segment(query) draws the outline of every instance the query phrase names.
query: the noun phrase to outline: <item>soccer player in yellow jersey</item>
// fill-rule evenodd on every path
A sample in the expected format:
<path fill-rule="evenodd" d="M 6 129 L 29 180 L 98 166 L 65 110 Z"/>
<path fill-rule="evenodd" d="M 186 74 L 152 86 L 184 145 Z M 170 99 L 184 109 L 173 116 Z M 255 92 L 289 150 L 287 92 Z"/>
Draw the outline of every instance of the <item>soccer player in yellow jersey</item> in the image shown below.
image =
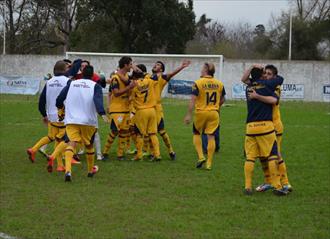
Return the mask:
<path fill-rule="evenodd" d="M 171 144 L 170 139 L 165 129 L 164 120 L 164 115 L 162 106 L 161 101 L 161 95 L 164 88 L 171 78 L 190 65 L 190 61 L 186 60 L 182 62 L 181 66 L 176 69 L 172 72 L 170 73 L 164 74 L 165 70 L 165 66 L 163 62 L 159 61 L 156 62 L 152 69 L 152 74 L 151 78 L 155 80 L 158 80 L 158 88 L 156 88 L 155 96 L 157 104 L 156 103 L 156 108 L 157 122 L 158 132 L 162 138 L 168 150 L 169 155 L 172 160 L 176 160 L 176 155 Z"/>
<path fill-rule="evenodd" d="M 113 144 L 114 140 L 117 135 L 119 136 L 119 140 L 117 154 L 117 160 L 124 160 L 124 152 L 126 143 L 126 139 L 129 134 L 129 116 L 130 118 L 129 109 L 129 91 L 134 88 L 136 84 L 135 81 L 129 81 L 128 73 L 133 66 L 131 57 L 123 56 L 119 61 L 119 70 L 112 76 L 111 81 L 111 98 L 109 107 L 110 121 L 110 132 L 106 143 L 103 152 L 104 159 L 108 159 L 108 152 Z"/>
<path fill-rule="evenodd" d="M 137 86 L 133 89 L 132 93 L 132 97 L 135 110 L 135 126 L 137 137 L 136 144 L 137 150 L 137 154 L 134 160 L 141 160 L 143 156 L 143 146 L 144 142 L 143 137 L 149 136 L 152 145 L 153 151 L 152 153 L 153 155 L 152 161 L 159 161 L 160 157 L 159 142 L 157 136 L 157 120 L 155 107 L 156 105 L 155 95 L 156 87 L 158 87 L 158 80 L 151 79 L 149 74 L 146 74 L 146 69 L 145 65 L 141 64 L 136 66 L 143 71 L 139 73 L 134 71 L 133 73 L 133 77 L 137 82 Z"/>
<path fill-rule="evenodd" d="M 192 88 L 192 95 L 190 103 L 188 107 L 188 112 L 184 119 L 185 124 L 189 124 L 191 121 L 193 108 L 195 108 L 195 117 L 193 127 L 193 140 L 198 156 L 197 168 L 201 168 L 206 161 L 206 169 L 211 171 L 213 157 L 215 150 L 215 141 L 214 134 L 219 125 L 219 111 L 221 106 L 225 100 L 225 90 L 222 82 L 214 78 L 215 68 L 213 63 L 205 63 L 202 68 L 201 73 L 201 78 L 196 81 L 195 82 Z M 208 139 L 207 156 L 207 162 L 203 154 L 201 134 L 206 133 Z"/>

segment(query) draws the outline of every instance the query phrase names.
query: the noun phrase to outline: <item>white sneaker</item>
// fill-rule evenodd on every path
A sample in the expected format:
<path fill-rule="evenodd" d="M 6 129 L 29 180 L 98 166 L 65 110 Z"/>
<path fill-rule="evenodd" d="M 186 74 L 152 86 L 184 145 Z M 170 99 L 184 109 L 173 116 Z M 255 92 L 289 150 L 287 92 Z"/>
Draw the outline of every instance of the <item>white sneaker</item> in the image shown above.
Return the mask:
<path fill-rule="evenodd" d="M 79 155 L 83 155 L 85 153 L 84 150 L 85 149 L 80 149 L 78 153 L 77 154 Z"/>
<path fill-rule="evenodd" d="M 102 154 L 97 154 L 97 160 L 102 161 L 104 158 Z"/>
<path fill-rule="evenodd" d="M 47 151 L 47 145 L 48 144 L 44 145 L 43 146 L 39 148 L 39 152 L 43 154 L 43 155 L 47 155 L 46 149 Z"/>

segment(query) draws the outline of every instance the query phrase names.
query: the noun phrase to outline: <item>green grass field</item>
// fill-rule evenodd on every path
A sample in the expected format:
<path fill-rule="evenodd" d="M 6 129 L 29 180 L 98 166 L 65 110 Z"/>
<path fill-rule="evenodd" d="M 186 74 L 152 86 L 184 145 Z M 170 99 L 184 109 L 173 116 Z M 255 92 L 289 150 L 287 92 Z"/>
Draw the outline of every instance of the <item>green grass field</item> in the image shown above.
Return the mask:
<path fill-rule="evenodd" d="M 193 238 L 330 238 L 330 104 L 316 103 L 288 102 L 282 103 L 282 116 L 285 127 L 283 147 L 283 156 L 288 168 L 289 178 L 294 190 L 288 197 L 276 197 L 271 192 L 257 193 L 250 197 L 241 194 L 244 184 L 243 171 L 243 149 L 246 108 L 244 102 L 230 102 L 231 106 L 223 107 L 221 114 L 221 151 L 215 155 L 213 171 L 195 170 L 196 155 L 192 143 L 191 126 L 184 126 L 183 121 L 187 101 L 164 100 L 166 126 L 177 154 L 177 161 L 170 161 L 162 142 L 162 161 L 158 163 L 145 162 L 117 161 L 97 162 L 100 168 L 99 173 L 93 178 L 87 178 L 86 163 L 81 166 L 73 166 L 73 183 L 64 183 L 64 175 L 56 172 L 49 174 L 46 170 L 46 160 L 39 154 L 34 165 L 27 158 L 26 149 L 47 132 L 41 121 L 37 108 L 37 97 L 1 95 L 1 135 L 0 139 L 1 167 L 0 188 L 1 192 L 0 219 L 0 232 L 21 238 Z M 260 164 L 256 162 L 254 186 L 262 182 L 262 175 Z M 101 140 L 105 141 L 108 127 L 100 121 Z M 110 155 L 115 156 L 113 147 Z"/>

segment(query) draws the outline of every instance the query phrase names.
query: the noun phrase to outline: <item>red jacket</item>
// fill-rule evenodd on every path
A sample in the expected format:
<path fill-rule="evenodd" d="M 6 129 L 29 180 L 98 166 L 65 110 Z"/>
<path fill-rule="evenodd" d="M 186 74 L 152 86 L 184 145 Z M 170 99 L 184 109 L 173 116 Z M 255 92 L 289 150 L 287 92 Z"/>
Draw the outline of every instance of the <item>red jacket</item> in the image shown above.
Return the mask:
<path fill-rule="evenodd" d="M 92 77 L 92 79 L 94 82 L 98 82 L 100 80 L 100 76 L 98 74 L 94 73 Z M 75 79 L 78 79 L 76 80 L 81 79 L 83 78 L 82 73 L 78 73 L 77 75 L 76 73 Z"/>

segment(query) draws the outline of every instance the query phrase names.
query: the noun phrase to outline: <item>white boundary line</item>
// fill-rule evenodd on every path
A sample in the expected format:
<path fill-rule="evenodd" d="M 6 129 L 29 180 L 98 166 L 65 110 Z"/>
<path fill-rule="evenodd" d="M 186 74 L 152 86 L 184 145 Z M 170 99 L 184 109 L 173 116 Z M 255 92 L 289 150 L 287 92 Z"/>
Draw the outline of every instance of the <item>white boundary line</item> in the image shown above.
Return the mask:
<path fill-rule="evenodd" d="M 3 239 L 19 239 L 17 237 L 13 237 L 7 234 L 0 232 L 0 238 Z"/>

